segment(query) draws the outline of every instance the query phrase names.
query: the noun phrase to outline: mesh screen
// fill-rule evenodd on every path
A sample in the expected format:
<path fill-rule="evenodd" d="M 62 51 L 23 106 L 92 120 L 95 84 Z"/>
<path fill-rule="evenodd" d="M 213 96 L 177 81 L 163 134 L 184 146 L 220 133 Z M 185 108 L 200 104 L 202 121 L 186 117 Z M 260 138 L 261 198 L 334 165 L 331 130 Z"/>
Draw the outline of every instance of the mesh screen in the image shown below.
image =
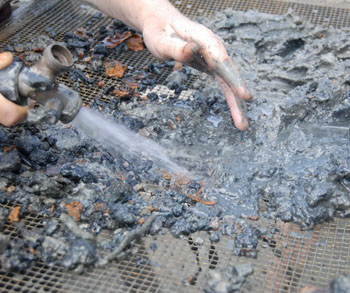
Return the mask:
<path fill-rule="evenodd" d="M 213 269 L 224 267 L 230 264 L 249 263 L 254 264 L 254 274 L 250 276 L 242 288 L 242 292 L 296 292 L 308 285 L 326 286 L 332 278 L 348 272 L 350 268 L 350 222 L 345 219 L 337 219 L 332 222 L 319 225 L 312 231 L 301 231 L 295 224 L 265 221 L 262 225 L 268 227 L 274 227 L 278 230 L 273 239 L 260 241 L 258 248 L 258 259 L 249 259 L 232 256 L 232 239 L 224 236 L 218 244 L 211 243 L 204 232 L 180 240 L 168 235 L 148 236 L 138 245 L 138 251 L 136 255 L 118 263 L 112 263 L 105 269 L 95 269 L 82 275 L 66 272 L 62 268 L 38 262 L 23 274 L 19 274 L 0 272 L 0 292 L 199 292 L 203 290 L 206 272 Z M 92 19 L 96 11 L 82 7 L 75 1 L 38 1 L 24 9 L 21 15 L 27 16 L 19 22 L 18 17 L 1 30 L 0 36 L 1 48 L 31 40 L 43 33 L 48 26 L 55 30 L 58 34 L 57 40 L 63 39 L 63 34 L 83 26 Z M 278 14 L 285 13 L 290 8 L 315 24 L 326 24 L 338 27 L 349 26 L 348 9 L 324 7 L 275 1 L 245 0 L 222 0 L 218 1 L 206 0 L 171 1 L 185 14 L 192 18 L 199 16 L 209 16 L 218 11 L 230 7 L 236 10 L 246 11 L 252 9 L 267 13 Z M 132 69 L 142 68 L 153 62 L 158 62 L 147 51 L 139 52 L 126 51 L 118 55 L 118 60 Z M 80 92 L 85 102 L 89 103 L 97 96 L 102 96 L 103 89 L 80 83 Z M 41 226 L 42 216 L 31 214 L 24 219 L 28 229 Z M 83 72 L 110 85 L 119 85 L 119 81 L 108 77 L 100 76 L 86 68 Z M 107 25 L 112 21 L 104 17 L 97 20 L 92 27 L 92 31 L 97 31 L 101 25 Z M 18 237 L 16 227 L 7 222 L 5 232 L 13 238 Z M 164 68 L 161 75 L 156 76 L 159 85 L 165 80 L 170 69 Z M 199 236 L 205 241 L 202 246 L 195 245 L 193 239 Z M 63 76 L 60 81 L 72 87 L 72 82 L 67 76 Z M 149 246 L 154 242 L 159 247 L 153 251 Z M 9 203 L 3 207 L 10 208 L 15 204 Z M 160 86 L 157 93 L 162 94 L 164 90 Z M 191 77 L 188 82 L 189 87 L 192 81 Z M 108 101 L 113 97 L 104 97 Z"/>

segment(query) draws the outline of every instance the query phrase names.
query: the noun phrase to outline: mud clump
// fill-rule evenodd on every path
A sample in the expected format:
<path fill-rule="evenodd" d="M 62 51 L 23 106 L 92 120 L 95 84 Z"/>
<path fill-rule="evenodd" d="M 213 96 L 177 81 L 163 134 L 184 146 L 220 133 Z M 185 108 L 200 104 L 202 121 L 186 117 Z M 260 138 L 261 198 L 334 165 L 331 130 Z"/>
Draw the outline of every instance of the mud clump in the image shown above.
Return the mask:
<path fill-rule="evenodd" d="M 328 293 L 341 293 L 350 292 L 350 279 L 348 275 L 344 275 L 336 278 L 331 281 L 328 287 L 322 287 L 312 286 L 312 285 L 304 287 L 300 292 L 303 293 L 316 293 L 321 292 Z"/>
<path fill-rule="evenodd" d="M 211 270 L 207 275 L 207 284 L 203 292 L 210 293 L 229 293 L 240 290 L 240 289 L 245 281 L 246 277 L 253 273 L 253 267 L 250 265 L 245 265 L 241 264 L 236 266 L 230 266 L 226 268 L 222 269 L 215 270 L 215 271 Z"/>
<path fill-rule="evenodd" d="M 349 212 L 349 199 L 347 186 L 348 168 L 348 111 L 349 87 L 347 81 L 348 56 L 344 55 L 344 44 L 348 43 L 348 31 L 316 27 L 304 22 L 291 12 L 283 16 L 274 16 L 252 12 L 243 13 L 227 10 L 210 21 L 203 19 L 202 22 L 209 26 L 228 43 L 227 47 L 229 54 L 237 64 L 254 97 L 253 101 L 248 105 L 248 115 L 251 126 L 248 132 L 234 137 L 241 145 L 234 141 L 229 145 L 230 140 L 222 141 L 222 154 L 217 165 L 216 182 L 223 182 L 221 186 L 225 191 L 233 189 L 235 194 L 242 194 L 236 199 L 245 202 L 250 211 L 259 212 L 259 207 L 254 205 L 258 200 L 266 202 L 266 212 L 262 213 L 264 217 L 298 223 L 305 228 L 311 228 L 315 225 L 336 216 L 345 217 Z M 199 75 L 196 86 L 201 89 L 194 96 L 207 104 L 208 117 L 223 115 L 223 106 L 219 112 L 217 103 L 222 103 L 222 97 L 217 90 Z M 218 132 L 224 136 L 220 129 L 225 129 L 226 117 L 217 127 Z M 226 158 L 231 158 L 232 164 L 225 164 Z"/>

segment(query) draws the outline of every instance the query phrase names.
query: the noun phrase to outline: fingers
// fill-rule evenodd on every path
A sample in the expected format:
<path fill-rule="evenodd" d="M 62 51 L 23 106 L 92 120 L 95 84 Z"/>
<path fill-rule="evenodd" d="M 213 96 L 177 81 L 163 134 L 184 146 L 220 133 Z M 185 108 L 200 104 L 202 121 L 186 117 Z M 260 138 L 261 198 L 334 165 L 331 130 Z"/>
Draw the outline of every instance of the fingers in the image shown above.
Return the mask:
<path fill-rule="evenodd" d="M 8 66 L 12 63 L 13 59 L 13 57 L 12 53 L 8 52 L 4 52 L 0 53 L 0 69 L 2 69 Z"/>
<path fill-rule="evenodd" d="M 223 43 L 212 31 L 201 25 L 193 22 L 187 19 L 183 19 L 175 24 L 166 25 L 162 31 L 157 32 L 158 26 L 148 26 L 143 32 L 144 38 L 148 48 L 152 54 L 161 59 L 172 59 L 186 64 L 201 71 L 214 74 L 224 92 L 228 104 L 236 127 L 241 130 L 245 130 L 249 127 L 246 115 L 245 99 L 247 102 L 252 97 L 247 88 L 237 69 L 228 55 Z"/>
<path fill-rule="evenodd" d="M 7 99 L 2 95 L 0 93 L 0 124 L 9 127 L 21 122 L 25 120 L 27 116 L 28 107 L 23 106 L 19 106 Z M 5 68 L 10 65 L 13 61 L 13 57 L 12 53 L 8 52 L 2 52 L 0 55 L 0 70 Z"/>
<path fill-rule="evenodd" d="M 234 121 L 235 126 L 240 130 L 245 131 L 248 127 L 249 126 L 248 121 L 246 117 L 246 108 L 244 100 L 241 100 L 235 96 L 231 89 L 227 84 L 220 76 L 216 75 L 215 76 L 216 78 L 223 90 L 227 102 L 231 112 L 232 117 Z"/>
<path fill-rule="evenodd" d="M 21 122 L 22 122 L 26 119 L 27 115 L 27 107 L 23 106 L 19 106 L 10 101 L 0 94 L 0 124 L 9 127 Z"/>
<path fill-rule="evenodd" d="M 228 58 L 222 62 L 218 62 L 217 65 L 214 70 L 215 74 L 222 78 L 225 82 L 231 89 L 235 95 L 236 96 L 242 99 L 247 101 L 251 99 L 252 97 L 246 86 L 237 69 L 230 58 Z"/>
<path fill-rule="evenodd" d="M 214 74 L 220 85 L 224 93 L 236 127 L 241 130 L 246 130 L 248 127 L 248 121 L 246 117 L 246 106 L 244 101 L 249 101 L 252 97 L 238 71 L 227 53 L 223 42 L 211 31 L 202 25 L 195 24 L 191 27 L 188 23 L 187 26 L 178 26 L 172 28 L 185 40 L 197 44 L 197 51 L 192 53 L 193 55 L 188 65 L 205 72 L 210 72 Z"/>

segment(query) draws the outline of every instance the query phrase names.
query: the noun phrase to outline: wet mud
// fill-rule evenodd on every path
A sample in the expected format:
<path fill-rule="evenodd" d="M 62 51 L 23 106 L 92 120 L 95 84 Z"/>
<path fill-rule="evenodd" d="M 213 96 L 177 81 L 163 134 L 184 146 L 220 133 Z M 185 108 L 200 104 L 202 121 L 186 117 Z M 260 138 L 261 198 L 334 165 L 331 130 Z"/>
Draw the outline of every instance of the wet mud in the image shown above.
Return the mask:
<path fill-rule="evenodd" d="M 123 98 L 114 96 L 114 88 L 106 87 L 103 96 L 95 98 L 91 110 L 102 112 L 108 120 L 117 122 L 153 140 L 169 150 L 169 157 L 192 172 L 193 178 L 187 180 L 172 174 L 145 156 L 113 151 L 88 136 L 77 127 L 67 127 L 62 124 L 47 127 L 30 121 L 9 129 L 0 126 L 0 201 L 4 204 L 12 203 L 12 210 L 0 209 L 0 238 L 1 266 L 3 270 L 24 271 L 37 259 L 80 272 L 91 266 L 105 265 L 109 259 L 119 259 L 135 252 L 133 244 L 146 234 L 170 233 L 177 238 L 202 230 L 207 231 L 211 242 L 218 242 L 223 235 L 233 238 L 232 254 L 246 257 L 256 257 L 259 238 L 272 238 L 274 231 L 259 226 L 259 218 L 277 219 L 294 222 L 307 229 L 335 217 L 347 217 L 350 211 L 349 196 L 350 183 L 349 154 L 349 134 L 350 100 L 348 68 L 350 56 L 348 52 L 350 31 L 318 28 L 303 22 L 292 13 L 282 16 L 275 16 L 253 12 L 242 13 L 228 10 L 215 16 L 215 20 L 200 19 L 224 40 L 229 54 L 235 62 L 254 97 L 247 105 L 250 128 L 245 133 L 235 129 L 225 99 L 213 78 L 186 66 L 170 75 L 164 85 L 155 87 L 162 70 L 173 66 L 174 62 L 160 62 L 124 75 L 138 80 L 137 89 Z M 107 36 L 130 30 L 117 21 L 109 27 L 102 27 L 96 36 L 90 32 L 88 22 L 84 32 L 65 34 L 65 44 L 74 54 L 77 64 L 89 57 L 89 63 L 82 65 L 103 75 L 103 64 L 111 55 L 127 49 L 123 43 L 112 49 L 107 47 L 103 41 Z M 79 82 L 91 86 L 98 86 L 96 80 L 86 76 L 78 65 L 70 74 L 75 90 L 79 91 Z M 43 216 L 42 226 L 29 229 L 23 220 L 32 213 Z M 15 44 L 6 48 L 16 54 L 39 46 L 35 44 Z M 10 223 L 16 227 L 17 237 L 12 239 L 3 233 L 4 225 Z M 37 42 L 43 47 L 54 40 L 55 34 L 51 30 Z M 194 91 L 189 91 L 186 82 L 190 76 L 195 76 Z M 40 59 L 40 53 L 26 54 L 29 59 Z M 173 90 L 171 94 L 161 94 L 161 86 Z M 105 231 L 112 231 L 112 239 L 102 237 Z M 113 98 L 109 104 L 102 101 L 105 97 Z M 147 89 L 146 99 L 140 99 Z"/>
<path fill-rule="evenodd" d="M 241 264 L 236 266 L 231 266 L 221 269 L 208 271 L 210 272 L 207 275 L 207 283 L 204 292 L 209 293 L 228 293 L 240 290 L 247 276 L 251 275 L 253 273 L 253 269 L 252 265 Z"/>

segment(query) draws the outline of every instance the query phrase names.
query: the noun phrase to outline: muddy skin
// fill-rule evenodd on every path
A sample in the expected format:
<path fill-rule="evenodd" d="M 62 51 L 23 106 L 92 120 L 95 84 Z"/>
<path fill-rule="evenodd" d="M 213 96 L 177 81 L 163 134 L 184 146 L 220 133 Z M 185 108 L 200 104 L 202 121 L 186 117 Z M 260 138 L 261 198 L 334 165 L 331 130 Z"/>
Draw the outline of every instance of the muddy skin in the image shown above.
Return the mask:
<path fill-rule="evenodd" d="M 218 75 L 228 83 L 236 88 L 240 88 L 244 87 L 244 83 L 242 79 L 236 69 L 235 69 L 230 61 L 226 60 L 223 62 L 219 62 L 215 60 L 214 61 L 216 64 L 214 71 Z"/>
<path fill-rule="evenodd" d="M 212 70 L 210 70 L 210 69 L 202 54 L 200 52 L 201 48 L 197 45 L 193 50 L 192 56 L 191 58 L 186 64 L 193 68 L 198 70 L 202 72 L 204 72 L 208 74 L 212 74 Z"/>

